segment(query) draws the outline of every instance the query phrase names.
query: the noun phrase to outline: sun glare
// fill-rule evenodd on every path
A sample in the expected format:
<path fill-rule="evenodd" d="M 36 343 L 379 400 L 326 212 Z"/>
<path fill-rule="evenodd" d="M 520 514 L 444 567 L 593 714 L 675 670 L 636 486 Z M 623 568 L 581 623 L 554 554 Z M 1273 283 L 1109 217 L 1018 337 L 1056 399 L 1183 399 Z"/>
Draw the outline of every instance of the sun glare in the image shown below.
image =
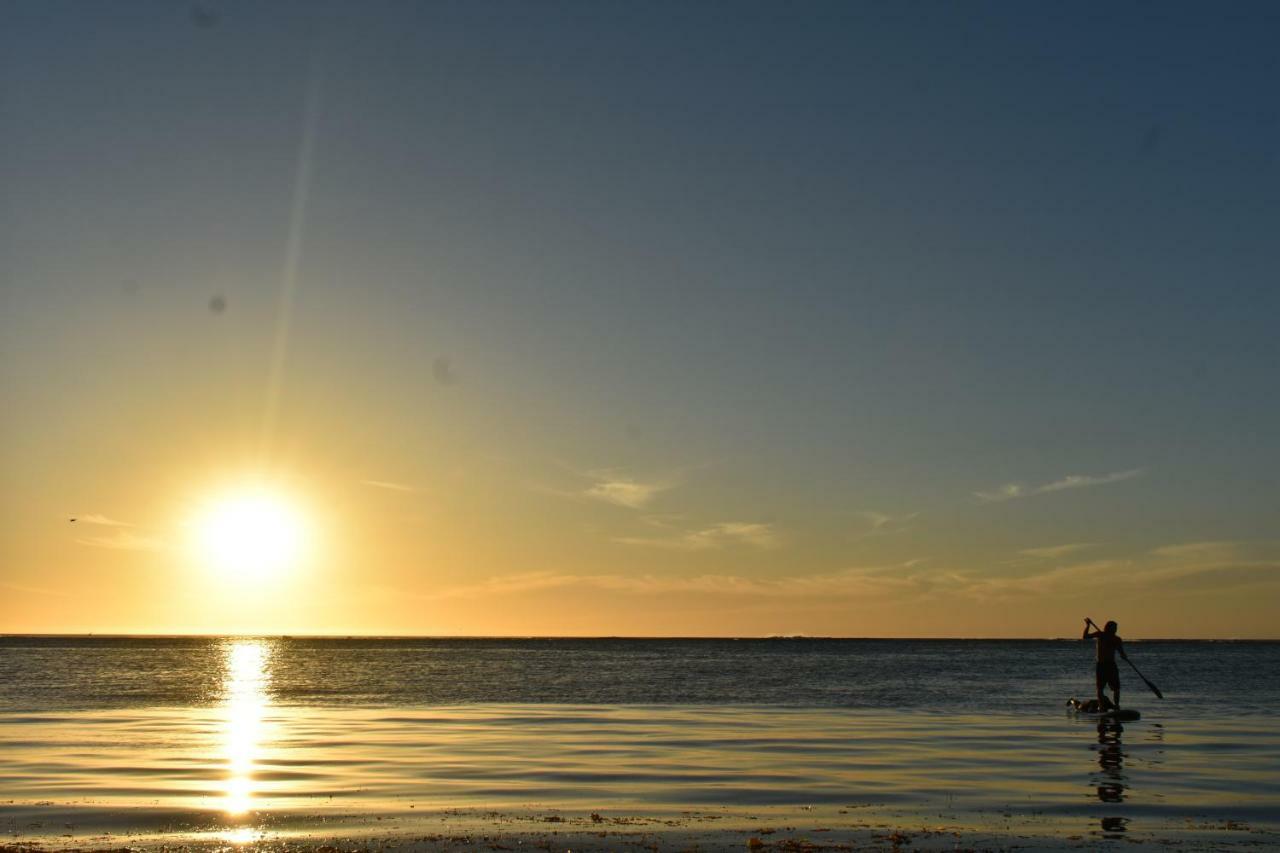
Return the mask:
<path fill-rule="evenodd" d="M 279 496 L 265 491 L 247 491 L 226 496 L 211 503 L 199 512 L 194 522 L 194 547 L 200 559 L 221 573 L 247 578 L 270 576 L 292 566 L 300 556 L 305 542 L 305 525 L 302 516 L 290 503 Z"/>

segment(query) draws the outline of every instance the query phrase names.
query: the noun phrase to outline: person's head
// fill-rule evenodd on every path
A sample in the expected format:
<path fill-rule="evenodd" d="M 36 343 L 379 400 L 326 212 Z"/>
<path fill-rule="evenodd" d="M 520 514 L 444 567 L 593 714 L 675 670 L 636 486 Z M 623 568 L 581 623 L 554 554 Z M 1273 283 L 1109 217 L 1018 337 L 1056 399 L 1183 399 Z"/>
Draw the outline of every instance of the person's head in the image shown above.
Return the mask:
<path fill-rule="evenodd" d="M 1108 621 L 1104 628 L 1104 632 L 1108 634 L 1114 634 L 1118 631 L 1118 626 L 1117 622 L 1113 621 Z"/>

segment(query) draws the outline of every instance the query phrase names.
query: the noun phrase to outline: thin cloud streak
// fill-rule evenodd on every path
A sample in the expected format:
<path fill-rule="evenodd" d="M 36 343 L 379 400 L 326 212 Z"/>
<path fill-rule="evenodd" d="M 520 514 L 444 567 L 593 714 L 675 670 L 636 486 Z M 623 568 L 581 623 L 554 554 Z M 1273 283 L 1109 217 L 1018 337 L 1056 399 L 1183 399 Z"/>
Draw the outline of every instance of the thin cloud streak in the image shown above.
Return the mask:
<path fill-rule="evenodd" d="M 1158 547 L 1149 552 L 1154 556 L 1165 558 L 1206 557 L 1212 555 L 1220 556 L 1233 553 L 1242 543 L 1231 541 L 1204 541 L 1200 542 L 1173 544 Z"/>
<path fill-rule="evenodd" d="M 132 527 L 136 526 L 130 523 L 110 518 L 104 515 L 97 513 L 77 516 L 74 521 L 85 524 L 90 524 L 114 527 Z"/>
<path fill-rule="evenodd" d="M 919 516 L 918 512 L 899 515 L 895 515 L 874 511 L 865 511 L 857 514 L 869 522 L 873 530 L 880 531 L 899 530 L 904 529 L 907 524 Z"/>
<path fill-rule="evenodd" d="M 1130 479 L 1142 474 L 1144 469 L 1131 469 L 1103 475 L 1069 475 L 1059 480 L 1037 486 L 1027 486 L 1017 483 L 1010 483 L 1002 485 L 993 490 L 972 493 L 983 502 L 991 503 L 1035 496 L 1059 491 L 1103 485 Z"/>
<path fill-rule="evenodd" d="M 1148 595 L 1155 589 L 1167 594 L 1187 592 L 1210 579 L 1217 579 L 1215 589 L 1263 584 L 1280 585 L 1280 557 L 1275 551 L 1250 553 L 1237 542 L 1204 542 L 1159 547 L 1141 557 L 1130 559 L 1102 559 L 1051 568 L 1045 571 L 1023 577 L 971 576 L 965 593 L 983 600 L 1054 597 L 1077 595 L 1086 590 L 1105 588 L 1113 593 L 1141 592 Z"/>
<path fill-rule="evenodd" d="M 157 538 L 139 535 L 122 530 L 117 530 L 114 536 L 92 537 L 76 540 L 77 543 L 93 547 L 117 550 L 142 551 L 156 551 L 163 550 L 165 546 L 164 542 Z"/>
<path fill-rule="evenodd" d="M 543 590 L 567 588 L 592 589 L 633 594 L 658 595 L 678 593 L 699 593 L 748 597 L 777 598 L 825 597 L 832 594 L 853 595 L 873 594 L 878 590 L 911 586 L 911 579 L 893 577 L 893 573 L 905 565 L 850 569 L 832 573 L 776 578 L 753 578 L 728 574 L 706 574 L 682 577 L 676 576 L 601 574 L 582 575 L 550 572 L 534 572 L 494 577 L 477 584 L 458 587 L 419 597 L 428 600 L 441 600 L 530 593 Z"/>
<path fill-rule="evenodd" d="M 421 488 L 410 484 L 400 483 L 392 481 L 376 480 L 367 479 L 360 481 L 361 484 L 386 490 L 408 493 L 413 493 L 420 492 Z"/>
<path fill-rule="evenodd" d="M 1092 543 L 1072 543 L 1060 545 L 1031 548 L 1019 551 L 1020 555 L 1041 559 L 1054 559 L 1098 546 Z"/>
<path fill-rule="evenodd" d="M 772 524 L 730 521 L 723 522 L 701 529 L 663 537 L 620 537 L 613 540 L 619 544 L 690 551 L 716 549 L 732 545 L 741 545 L 764 549 L 776 546 L 780 540 Z"/>
<path fill-rule="evenodd" d="M 642 509 L 654 500 L 659 494 L 670 489 L 672 484 L 660 482 L 645 483 L 628 478 L 615 476 L 602 479 L 581 492 L 582 496 L 592 499 L 631 509 Z"/>
<path fill-rule="evenodd" d="M 1043 600 L 1044 596 L 1069 597 L 1102 587 L 1122 592 L 1160 590 L 1168 594 L 1197 594 L 1208 583 L 1215 589 L 1280 585 L 1280 556 L 1248 559 L 1216 554 L 1213 559 L 1099 559 L 1042 569 L 1029 575 L 1013 576 L 928 566 L 920 559 L 891 564 L 855 567 L 830 572 L 772 577 L 751 577 L 723 572 L 684 576 L 534 572 L 492 577 L 480 583 L 444 589 L 418 598 L 434 601 L 528 594 L 549 590 L 590 590 L 633 595 L 705 595 L 738 599 L 842 601 L 849 606 L 882 603 L 954 602 L 961 599 L 980 604 Z"/>

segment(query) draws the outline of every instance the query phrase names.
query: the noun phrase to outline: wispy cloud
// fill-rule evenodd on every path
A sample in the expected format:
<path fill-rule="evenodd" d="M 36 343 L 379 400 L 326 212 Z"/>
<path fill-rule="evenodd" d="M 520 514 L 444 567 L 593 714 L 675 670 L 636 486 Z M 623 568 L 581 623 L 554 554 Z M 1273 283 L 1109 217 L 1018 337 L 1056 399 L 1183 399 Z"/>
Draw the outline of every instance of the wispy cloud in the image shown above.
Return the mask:
<path fill-rule="evenodd" d="M 778 544 L 779 537 L 773 525 L 766 523 L 729 521 L 723 522 L 699 529 L 674 533 L 666 536 L 640 537 L 620 537 L 613 540 L 621 544 L 681 550 L 704 550 L 721 548 L 732 545 L 740 545 L 758 548 L 770 548 Z"/>
<path fill-rule="evenodd" d="M 78 525 L 92 525 L 110 528 L 111 532 L 107 535 L 89 536 L 74 541 L 80 544 L 95 547 L 119 550 L 150 551 L 162 550 L 164 542 L 158 538 L 137 532 L 138 526 L 132 523 L 115 519 L 99 513 L 91 513 L 77 516 L 72 519 Z"/>
<path fill-rule="evenodd" d="M 641 509 L 651 503 L 659 494 L 672 488 L 672 483 L 659 481 L 644 482 L 609 472 L 597 472 L 594 476 L 597 481 L 581 492 L 582 496 L 592 499 L 631 509 Z"/>
<path fill-rule="evenodd" d="M 865 511 L 857 514 L 871 525 L 873 530 L 886 532 L 904 529 L 907 524 L 919 516 L 918 512 L 896 515 L 875 511 Z"/>
<path fill-rule="evenodd" d="M 583 470 L 559 461 L 557 467 L 580 482 L 569 487 L 554 486 L 544 483 L 527 483 L 527 487 L 535 492 L 576 500 L 595 501 L 634 510 L 646 509 L 662 494 L 678 486 L 681 480 L 679 473 L 669 473 L 659 476 L 636 476 L 622 469 L 610 468 Z"/>
<path fill-rule="evenodd" d="M 1018 552 L 1026 556 L 1041 559 L 1055 559 L 1084 550 L 1095 547 L 1093 543 L 1073 543 L 1051 546 L 1024 549 Z"/>
<path fill-rule="evenodd" d="M 601 573 L 585 574 L 534 572 L 493 577 L 474 584 L 441 589 L 419 597 L 434 600 L 532 594 L 550 589 L 592 590 L 631 595 L 707 595 L 719 600 L 726 598 L 755 599 L 765 604 L 781 599 L 856 605 L 934 601 L 951 604 L 965 600 L 977 604 L 1039 600 L 1047 596 L 1063 598 L 1093 594 L 1098 588 L 1128 594 L 1158 589 L 1167 594 L 1199 594 L 1205 589 L 1280 585 L 1280 557 L 1274 556 L 1250 559 L 1101 559 L 1037 569 L 1025 574 L 956 569 L 917 559 L 892 564 L 851 567 L 835 571 L 775 576 L 752 576 L 722 573 L 686 576 L 678 575 Z"/>
<path fill-rule="evenodd" d="M 113 519 L 101 514 L 92 513 L 78 516 L 73 519 L 80 523 L 116 527 L 133 527 L 134 525 L 130 523 Z"/>
<path fill-rule="evenodd" d="M 476 584 L 449 588 L 420 597 L 431 600 L 523 594 L 550 589 L 568 588 L 601 590 L 641 595 L 658 595 L 676 593 L 692 593 L 764 598 L 824 598 L 832 596 L 874 596 L 891 590 L 900 591 L 922 585 L 918 573 L 913 573 L 905 563 L 900 565 L 853 568 L 832 573 L 764 578 L 727 574 L 705 574 L 693 576 L 679 576 L 603 574 L 582 575 L 550 572 L 536 572 L 494 577 Z"/>
<path fill-rule="evenodd" d="M 117 530 L 113 535 L 107 536 L 85 538 L 76 540 L 80 544 L 96 547 L 118 550 L 147 551 L 158 551 L 164 548 L 164 542 L 158 538 L 140 535 L 123 530 Z"/>
<path fill-rule="evenodd" d="M 421 488 L 417 486 L 409 484 L 391 481 L 366 479 L 361 481 L 361 484 L 386 490 L 408 493 L 420 492 Z"/>
<path fill-rule="evenodd" d="M 1231 541 L 1202 541 L 1198 542 L 1171 544 L 1158 547 L 1150 551 L 1153 556 L 1164 558 L 1184 558 L 1227 557 L 1236 555 L 1242 543 Z"/>
<path fill-rule="evenodd" d="M 1101 475 L 1069 475 L 1058 480 L 1037 486 L 1029 486 L 1017 483 L 1008 483 L 991 490 L 975 492 L 975 496 L 984 502 L 1001 502 L 1014 499 L 1030 497 L 1065 490 L 1109 484 L 1133 478 L 1143 473 L 1143 469 L 1132 469 Z"/>
<path fill-rule="evenodd" d="M 1104 588 L 1112 591 L 1135 575 L 1135 568 L 1131 560 L 1101 559 L 1085 562 L 1060 565 L 1023 575 L 989 574 L 978 572 L 964 572 L 961 590 L 968 597 L 983 601 L 1019 598 L 1079 594 L 1085 591 Z"/>
<path fill-rule="evenodd" d="M 1133 593 L 1192 594 L 1210 588 L 1220 592 L 1229 588 L 1263 585 L 1280 586 L 1280 555 L 1272 543 L 1255 543 L 1201 542 L 1162 546 L 1146 554 L 1126 559 L 1101 559 L 1064 565 L 1056 564 L 1051 568 L 1020 575 L 967 573 L 962 593 L 983 600 L 1004 600 L 1021 598 L 1066 597 L 1105 588 L 1112 593 Z"/>
<path fill-rule="evenodd" d="M 773 525 L 766 523 L 736 522 L 722 522 L 694 535 L 715 542 L 735 542 L 761 548 L 772 547 L 778 543 L 778 536 Z"/>

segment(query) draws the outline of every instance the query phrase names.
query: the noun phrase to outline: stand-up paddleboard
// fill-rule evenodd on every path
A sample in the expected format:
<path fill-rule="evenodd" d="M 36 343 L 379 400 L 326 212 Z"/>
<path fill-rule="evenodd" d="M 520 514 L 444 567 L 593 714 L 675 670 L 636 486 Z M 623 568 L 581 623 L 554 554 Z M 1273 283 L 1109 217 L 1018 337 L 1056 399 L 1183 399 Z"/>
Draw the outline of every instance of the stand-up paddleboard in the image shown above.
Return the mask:
<path fill-rule="evenodd" d="M 1069 709 L 1081 714 L 1096 718 L 1102 721 L 1134 721 L 1140 719 L 1140 712 L 1134 709 L 1123 708 L 1123 709 L 1110 708 L 1100 711 L 1094 708 L 1088 703 L 1072 698 L 1067 703 Z"/>
<path fill-rule="evenodd" d="M 1097 718 L 1101 721 L 1135 721 L 1141 718 L 1140 712 L 1134 709 L 1118 709 L 1110 711 L 1096 714 Z"/>

